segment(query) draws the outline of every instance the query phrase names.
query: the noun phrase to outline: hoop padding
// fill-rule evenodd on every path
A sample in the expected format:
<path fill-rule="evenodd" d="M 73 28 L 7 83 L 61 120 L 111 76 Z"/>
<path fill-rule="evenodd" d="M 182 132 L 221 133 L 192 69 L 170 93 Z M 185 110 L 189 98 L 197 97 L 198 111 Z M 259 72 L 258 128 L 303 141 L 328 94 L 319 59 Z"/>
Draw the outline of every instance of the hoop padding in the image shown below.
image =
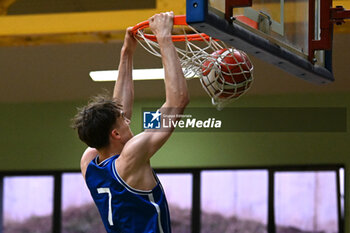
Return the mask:
<path fill-rule="evenodd" d="M 185 77 L 190 78 L 199 77 L 201 84 L 212 100 L 213 105 L 220 109 L 229 102 L 238 98 L 249 89 L 253 80 L 253 67 L 248 57 L 244 52 L 228 47 L 226 44 L 203 33 L 200 33 L 193 28 L 187 25 L 185 16 L 174 16 L 174 25 L 182 26 L 181 29 L 184 35 L 172 35 L 172 39 L 175 43 L 175 47 L 177 51 Z M 145 50 L 157 57 L 161 57 L 160 47 L 154 34 L 145 34 L 144 29 L 149 27 L 149 22 L 145 21 L 136 25 L 133 29 L 134 36 Z"/>

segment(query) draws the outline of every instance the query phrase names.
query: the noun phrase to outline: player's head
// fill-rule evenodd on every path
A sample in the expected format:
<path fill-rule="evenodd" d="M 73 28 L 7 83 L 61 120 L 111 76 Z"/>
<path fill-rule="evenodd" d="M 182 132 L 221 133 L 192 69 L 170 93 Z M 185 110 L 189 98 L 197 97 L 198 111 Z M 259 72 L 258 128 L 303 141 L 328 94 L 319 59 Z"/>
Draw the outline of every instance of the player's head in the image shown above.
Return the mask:
<path fill-rule="evenodd" d="M 80 139 L 90 147 L 98 149 L 106 148 L 112 143 L 116 143 L 125 144 L 132 136 L 129 125 L 130 121 L 124 117 L 124 114 L 121 106 L 114 100 L 105 96 L 97 96 L 90 101 L 87 106 L 81 108 L 73 119 L 73 128 L 77 130 Z"/>

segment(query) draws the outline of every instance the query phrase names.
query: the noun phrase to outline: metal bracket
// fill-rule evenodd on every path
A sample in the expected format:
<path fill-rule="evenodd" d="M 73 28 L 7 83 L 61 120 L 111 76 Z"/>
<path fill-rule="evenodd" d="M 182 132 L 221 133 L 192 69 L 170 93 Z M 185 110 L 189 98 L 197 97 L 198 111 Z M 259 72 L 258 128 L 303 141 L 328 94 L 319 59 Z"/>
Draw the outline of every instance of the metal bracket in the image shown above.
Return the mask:
<path fill-rule="evenodd" d="M 332 9 L 332 0 L 320 0 L 321 7 L 320 8 L 320 39 L 315 39 L 315 0 L 309 0 L 309 45 L 308 58 L 310 62 L 314 63 L 314 55 L 316 50 L 331 50 L 332 46 L 333 24 L 340 25 L 345 23 L 344 19 L 350 19 L 350 10 L 345 10 L 342 6 L 338 6 Z"/>
<path fill-rule="evenodd" d="M 258 26 L 259 30 L 267 34 L 270 34 L 272 22 L 271 18 L 269 14 L 262 11 L 259 12 L 258 21 Z"/>
<path fill-rule="evenodd" d="M 225 0 L 225 19 L 230 22 L 231 22 L 233 18 L 232 19 L 233 13 L 233 8 L 240 7 L 251 7 L 252 5 L 252 1 L 254 0 Z"/>
<path fill-rule="evenodd" d="M 344 6 L 335 6 L 337 7 L 333 8 L 330 9 L 331 13 L 331 19 L 336 25 L 340 25 L 344 23 L 345 23 L 344 19 L 350 19 L 350 10 L 346 10 L 342 7 Z"/>

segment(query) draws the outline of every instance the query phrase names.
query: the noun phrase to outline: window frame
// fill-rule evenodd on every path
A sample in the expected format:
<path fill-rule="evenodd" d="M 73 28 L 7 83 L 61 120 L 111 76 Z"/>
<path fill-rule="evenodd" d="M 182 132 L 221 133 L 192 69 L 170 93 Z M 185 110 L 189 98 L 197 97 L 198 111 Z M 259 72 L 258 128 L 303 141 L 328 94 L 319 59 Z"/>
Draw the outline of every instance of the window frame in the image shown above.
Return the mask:
<path fill-rule="evenodd" d="M 156 173 L 161 174 L 192 174 L 192 201 L 191 224 L 191 233 L 197 233 L 201 232 L 201 172 L 206 171 L 221 170 L 266 170 L 268 173 L 268 209 L 267 232 L 272 233 L 276 232 L 274 203 L 275 175 L 276 172 L 289 172 L 308 171 L 312 172 L 325 171 L 335 171 L 336 175 L 337 198 L 338 230 L 339 233 L 344 233 L 345 220 L 344 215 L 346 203 L 346 178 L 345 165 L 341 164 L 330 164 L 328 165 L 303 165 L 267 166 L 256 166 L 234 167 L 227 167 L 185 168 L 161 168 L 155 169 Z M 0 171 L 0 233 L 3 233 L 3 204 L 4 178 L 14 176 L 53 176 L 54 182 L 52 225 L 52 233 L 61 233 L 62 227 L 61 228 L 62 212 L 61 208 L 62 204 L 62 177 L 64 173 L 80 173 L 80 170 L 58 170 L 56 171 L 44 170 L 42 171 Z M 344 169 L 344 195 L 341 197 L 340 174 L 340 169 Z M 344 201 L 344 209 L 341 208 L 341 201 L 342 197 Z"/>

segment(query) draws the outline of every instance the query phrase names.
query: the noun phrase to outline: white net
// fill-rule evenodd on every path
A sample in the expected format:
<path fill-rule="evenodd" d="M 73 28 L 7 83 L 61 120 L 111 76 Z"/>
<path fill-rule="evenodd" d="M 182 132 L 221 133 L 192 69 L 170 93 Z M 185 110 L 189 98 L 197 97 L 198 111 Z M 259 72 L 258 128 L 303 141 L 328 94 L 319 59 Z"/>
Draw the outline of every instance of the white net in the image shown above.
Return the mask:
<path fill-rule="evenodd" d="M 228 46 L 224 43 L 211 37 L 206 38 L 200 35 L 201 41 L 193 41 L 188 39 L 188 35 L 193 34 L 202 35 L 190 26 L 184 26 L 181 30 L 185 38 L 183 42 L 174 42 L 178 53 L 185 77 L 190 78 L 199 77 L 202 85 L 204 89 L 212 99 L 212 103 L 220 110 L 229 102 L 238 98 L 249 89 L 253 80 L 253 67 L 247 55 L 243 52 Z M 159 44 L 155 41 L 148 39 L 143 30 L 138 30 L 136 37 L 141 46 L 150 53 L 161 58 Z"/>

